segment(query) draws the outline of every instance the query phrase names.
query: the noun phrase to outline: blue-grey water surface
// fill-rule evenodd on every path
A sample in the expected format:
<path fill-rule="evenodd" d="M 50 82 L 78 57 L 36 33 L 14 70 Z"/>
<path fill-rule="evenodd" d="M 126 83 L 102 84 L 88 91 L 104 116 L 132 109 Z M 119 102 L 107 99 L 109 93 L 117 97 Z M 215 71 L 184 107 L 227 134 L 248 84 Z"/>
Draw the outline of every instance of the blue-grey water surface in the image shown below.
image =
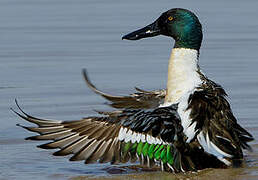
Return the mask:
<path fill-rule="evenodd" d="M 258 179 L 258 127 L 257 123 L 258 107 L 258 6 L 258 0 L 243 1 L 239 0 L 225 0 L 210 1 L 202 0 L 188 1 L 184 0 L 142 1 L 132 0 L 128 1 L 82 0 L 0 0 L 0 166 L 0 179 L 19 179 L 23 180 L 32 179 L 86 179 L 92 177 L 100 178 L 104 176 L 115 179 L 172 179 L 193 177 L 197 179 L 215 178 L 220 179 Z M 10 111 L 10 107 L 16 108 L 13 99 L 17 98 L 24 109 L 32 115 L 47 118 L 65 120 L 75 120 L 86 116 L 96 114 L 91 109 L 106 110 L 111 109 L 104 104 L 105 100 L 97 96 L 86 87 L 81 75 L 81 68 L 87 68 L 92 81 L 101 89 L 112 94 L 126 94 L 134 92 L 134 86 L 149 90 L 165 88 L 167 76 L 167 65 L 170 52 L 173 45 L 173 40 L 163 36 L 136 41 L 121 41 L 122 35 L 142 27 L 154 21 L 162 12 L 175 7 L 187 8 L 195 12 L 202 22 L 204 33 L 204 40 L 200 57 L 200 66 L 207 76 L 219 83 L 224 87 L 229 95 L 229 99 L 235 115 L 238 119 L 240 124 L 253 134 L 256 140 L 252 142 L 253 152 L 246 152 L 247 162 L 245 168 L 226 170 L 209 170 L 191 175 L 175 175 L 157 172 L 138 172 L 127 169 L 110 170 L 117 174 L 113 176 L 109 169 L 110 164 L 96 164 L 86 165 L 82 162 L 69 162 L 67 157 L 55 157 L 50 154 L 54 151 L 48 151 L 36 148 L 37 142 L 25 141 L 24 137 L 34 135 L 16 126 L 17 123 L 27 124 Z"/>

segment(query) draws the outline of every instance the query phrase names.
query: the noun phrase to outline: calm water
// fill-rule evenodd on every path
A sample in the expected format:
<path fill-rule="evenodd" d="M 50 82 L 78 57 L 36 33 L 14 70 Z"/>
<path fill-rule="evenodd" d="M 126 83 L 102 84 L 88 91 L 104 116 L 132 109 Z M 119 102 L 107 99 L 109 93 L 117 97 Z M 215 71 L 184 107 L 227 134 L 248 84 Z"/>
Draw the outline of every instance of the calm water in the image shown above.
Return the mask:
<path fill-rule="evenodd" d="M 0 124 L 0 179 L 19 179 L 23 180 L 32 179 L 86 179 L 90 177 L 96 177 L 101 180 L 103 176 L 114 179 L 171 179 L 192 177 L 196 179 L 218 178 L 231 179 L 256 179 L 258 175 L 258 127 L 257 123 L 258 105 L 258 23 L 257 0 L 242 1 L 236 0 L 209 2 L 205 0 L 187 1 L 178 0 L 150 1 L 135 1 L 75 0 L 71 1 L 65 0 L 0 0 Z M 115 167 L 111 169 L 109 164 L 99 164 L 85 165 L 81 162 L 68 162 L 68 158 L 51 156 L 51 152 L 36 148 L 37 142 L 26 141 L 22 139 L 32 134 L 14 125 L 23 122 L 12 113 L 9 108 L 15 107 L 13 99 L 17 98 L 24 109 L 33 115 L 52 119 L 71 120 L 94 114 L 93 109 L 106 110 L 111 109 L 104 105 L 104 100 L 93 93 L 86 87 L 81 75 L 81 68 L 87 68 L 93 82 L 102 90 L 116 94 L 125 94 L 132 93 L 134 85 L 148 90 L 164 88 L 166 84 L 167 64 L 173 41 L 165 37 L 157 37 L 134 42 L 121 40 L 122 35 L 148 24 L 158 17 L 162 12 L 175 7 L 189 8 L 197 13 L 203 25 L 204 33 L 204 40 L 201 52 L 201 66 L 206 75 L 223 85 L 228 93 L 233 110 L 241 125 L 251 132 L 256 139 L 252 144 L 254 152 L 246 154 L 247 163 L 245 168 L 224 170 L 206 170 L 197 174 L 179 175 L 174 175 L 166 173 L 138 171 L 123 167 Z"/>

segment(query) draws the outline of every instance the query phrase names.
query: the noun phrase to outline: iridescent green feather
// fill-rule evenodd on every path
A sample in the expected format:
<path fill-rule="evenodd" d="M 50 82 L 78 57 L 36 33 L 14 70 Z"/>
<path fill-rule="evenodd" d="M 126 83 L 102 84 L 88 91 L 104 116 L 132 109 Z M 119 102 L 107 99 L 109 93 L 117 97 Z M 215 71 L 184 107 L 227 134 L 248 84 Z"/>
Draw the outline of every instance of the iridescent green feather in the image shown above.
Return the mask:
<path fill-rule="evenodd" d="M 167 161 L 171 166 L 173 164 L 174 160 L 174 158 L 171 151 L 171 147 L 169 144 L 167 147 Z"/>
<path fill-rule="evenodd" d="M 136 141 L 131 147 L 130 151 L 131 153 L 135 153 L 137 148 L 138 144 Z"/>
<path fill-rule="evenodd" d="M 137 152 L 138 156 L 140 156 L 142 152 L 143 146 L 143 142 L 140 141 L 138 144 L 137 148 Z"/>
<path fill-rule="evenodd" d="M 155 147 L 154 151 L 156 152 L 160 146 L 158 143 Z"/>
<path fill-rule="evenodd" d="M 174 153 L 177 151 L 174 151 L 173 146 L 169 145 L 163 145 L 159 144 L 155 145 L 156 144 L 150 144 L 147 142 L 144 143 L 140 141 L 139 143 L 137 142 L 133 143 L 129 142 L 125 143 L 122 149 L 122 152 L 125 157 L 128 153 L 128 152 L 133 153 L 137 153 L 138 157 L 139 156 L 143 155 L 144 157 L 148 156 L 150 160 L 153 160 L 155 158 L 156 160 L 160 160 L 164 163 L 167 163 L 171 165 L 174 165 L 177 154 Z"/>
<path fill-rule="evenodd" d="M 125 154 L 129 151 L 131 144 L 131 142 L 128 142 L 124 145 L 123 152 Z"/>
<path fill-rule="evenodd" d="M 174 159 L 173 154 L 171 150 L 172 147 L 169 145 L 158 145 L 160 146 L 155 146 L 154 151 L 152 151 L 152 149 L 148 148 L 151 150 L 149 154 L 148 154 L 150 158 L 153 158 L 153 155 L 155 159 L 160 160 L 164 163 L 169 163 L 171 166 L 174 162 Z"/>
<path fill-rule="evenodd" d="M 149 159 L 153 159 L 154 155 L 155 144 L 151 144 L 149 147 L 148 151 L 148 155 Z"/>
<path fill-rule="evenodd" d="M 161 151 L 164 147 L 164 145 L 160 145 L 158 149 L 156 150 L 154 154 L 154 158 L 158 160 L 159 158 L 160 160 Z"/>
<path fill-rule="evenodd" d="M 162 152 L 161 150 L 160 158 L 163 163 L 166 163 L 167 161 L 167 149 L 165 148 L 163 148 Z"/>
<path fill-rule="evenodd" d="M 149 144 L 146 142 L 143 147 L 142 152 L 143 155 L 146 156 L 147 156 L 148 152 Z"/>

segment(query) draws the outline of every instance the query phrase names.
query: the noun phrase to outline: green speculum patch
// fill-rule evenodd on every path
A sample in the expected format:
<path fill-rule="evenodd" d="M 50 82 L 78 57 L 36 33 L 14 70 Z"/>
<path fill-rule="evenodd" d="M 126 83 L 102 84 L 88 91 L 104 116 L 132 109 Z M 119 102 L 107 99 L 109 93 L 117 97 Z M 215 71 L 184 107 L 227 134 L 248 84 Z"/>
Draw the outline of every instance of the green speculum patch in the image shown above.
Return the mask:
<path fill-rule="evenodd" d="M 173 165 L 174 161 L 174 156 L 173 158 L 174 151 L 176 151 L 175 147 L 171 146 L 172 145 L 154 144 L 150 144 L 147 142 L 142 142 L 140 141 L 139 143 L 135 142 L 136 143 L 126 142 L 128 143 L 123 142 L 122 151 L 122 157 L 126 157 L 127 155 L 127 153 L 136 154 L 140 157 L 143 156 L 144 158 L 148 158 L 147 157 L 151 160 L 159 160 L 163 162 L 163 163 L 167 163 L 171 165 Z"/>

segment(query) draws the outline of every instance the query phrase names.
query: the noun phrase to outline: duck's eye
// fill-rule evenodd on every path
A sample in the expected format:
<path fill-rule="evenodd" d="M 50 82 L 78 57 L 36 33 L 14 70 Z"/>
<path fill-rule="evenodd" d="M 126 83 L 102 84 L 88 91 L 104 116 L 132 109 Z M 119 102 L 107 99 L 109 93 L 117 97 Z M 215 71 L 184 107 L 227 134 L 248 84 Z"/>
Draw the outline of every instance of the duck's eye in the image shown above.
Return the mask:
<path fill-rule="evenodd" d="M 170 21 L 172 21 L 174 18 L 171 16 L 169 16 L 168 19 Z"/>

